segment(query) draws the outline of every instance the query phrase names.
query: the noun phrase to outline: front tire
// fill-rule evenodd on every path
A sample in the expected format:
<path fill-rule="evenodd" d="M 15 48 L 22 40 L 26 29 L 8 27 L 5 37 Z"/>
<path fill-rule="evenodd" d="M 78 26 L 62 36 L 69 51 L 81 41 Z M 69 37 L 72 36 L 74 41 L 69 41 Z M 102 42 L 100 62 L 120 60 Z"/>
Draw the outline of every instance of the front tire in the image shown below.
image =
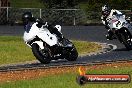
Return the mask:
<path fill-rule="evenodd" d="M 41 63 L 46 64 L 50 63 L 51 59 L 50 49 L 49 48 L 45 46 L 43 50 L 41 50 L 38 44 L 34 43 L 33 45 L 32 43 L 32 51 L 34 55 L 36 58 L 37 59 L 41 62 Z"/>
<path fill-rule="evenodd" d="M 132 46 L 131 37 L 130 39 L 129 35 L 124 32 L 125 33 L 120 33 L 118 36 L 119 41 L 123 43 L 127 50 L 131 50 Z"/>
<path fill-rule="evenodd" d="M 67 59 L 69 61 L 75 61 L 78 57 L 78 53 L 75 47 L 70 51 L 67 53 L 69 54 L 67 54 L 65 59 Z"/>

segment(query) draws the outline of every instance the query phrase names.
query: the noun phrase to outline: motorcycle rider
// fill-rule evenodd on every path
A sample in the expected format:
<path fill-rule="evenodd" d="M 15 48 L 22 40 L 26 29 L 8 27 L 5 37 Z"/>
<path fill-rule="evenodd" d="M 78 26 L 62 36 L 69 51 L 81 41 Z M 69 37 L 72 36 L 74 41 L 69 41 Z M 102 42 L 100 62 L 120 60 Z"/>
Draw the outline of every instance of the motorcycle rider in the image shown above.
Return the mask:
<path fill-rule="evenodd" d="M 59 37 L 59 41 L 62 41 L 63 39 L 63 38 L 62 34 L 57 30 L 58 29 L 53 26 L 49 24 L 48 25 L 46 21 L 45 23 L 42 19 L 38 18 L 37 19 L 33 17 L 32 13 L 30 12 L 26 12 L 22 15 L 22 19 L 25 31 L 26 31 L 28 34 L 31 28 L 33 23 L 37 22 L 39 24 L 35 25 L 39 28 L 43 27 L 42 26 L 42 25 L 46 25 L 44 26 L 48 28 L 47 29 L 51 32 L 50 33 L 54 34 L 53 33 L 57 35 Z"/>
<path fill-rule="evenodd" d="M 108 25 L 108 21 L 110 21 L 113 17 L 114 16 L 119 15 L 123 15 L 124 19 L 125 18 L 125 14 L 124 16 L 120 11 L 113 9 L 111 10 L 109 6 L 108 5 L 104 5 L 102 8 L 102 14 L 101 18 L 102 22 L 105 26 L 106 29 L 108 29 L 108 34 L 106 36 L 107 40 L 111 40 L 115 38 L 113 33 L 110 29 Z"/>

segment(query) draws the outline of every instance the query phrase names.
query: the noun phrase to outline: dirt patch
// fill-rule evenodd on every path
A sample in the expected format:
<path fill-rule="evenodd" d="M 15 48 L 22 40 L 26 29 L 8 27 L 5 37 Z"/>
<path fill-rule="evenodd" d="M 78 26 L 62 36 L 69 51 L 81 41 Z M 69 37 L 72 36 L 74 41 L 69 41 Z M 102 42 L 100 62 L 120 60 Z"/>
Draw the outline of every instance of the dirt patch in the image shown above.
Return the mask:
<path fill-rule="evenodd" d="M 38 69 L 30 70 L 16 71 L 0 72 L 0 81 L 1 83 L 6 82 L 8 82 L 20 80 L 34 79 L 36 78 L 43 77 L 51 75 L 57 75 L 65 73 L 69 73 L 71 72 L 78 73 L 78 68 L 81 66 L 75 66 L 73 67 L 58 67 L 54 68 Z M 121 67 L 130 67 L 132 66 L 132 62 L 126 62 L 122 63 L 117 63 L 107 64 L 97 65 L 93 65 L 83 66 L 87 69 L 85 70 L 94 70 L 92 69 L 96 70 L 100 70 L 103 69 L 107 67 L 112 67 L 116 68 Z"/>

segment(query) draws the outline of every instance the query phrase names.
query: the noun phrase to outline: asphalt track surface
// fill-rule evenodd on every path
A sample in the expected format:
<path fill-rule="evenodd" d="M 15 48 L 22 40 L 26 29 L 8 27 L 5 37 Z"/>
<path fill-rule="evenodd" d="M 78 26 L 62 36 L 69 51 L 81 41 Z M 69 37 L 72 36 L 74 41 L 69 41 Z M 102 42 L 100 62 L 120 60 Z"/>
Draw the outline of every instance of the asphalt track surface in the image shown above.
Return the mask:
<path fill-rule="evenodd" d="M 112 51 L 107 53 L 94 55 L 90 56 L 79 57 L 77 60 L 77 61 L 70 62 L 65 60 L 61 60 L 53 61 L 49 64 L 42 64 L 38 62 L 34 63 L 27 64 L 23 64 L 15 66 L 10 66 L 0 67 L 0 70 L 6 70 L 18 68 L 28 68 L 39 67 L 56 66 L 66 65 L 83 64 L 89 64 L 97 62 L 101 62 L 102 63 L 107 61 L 111 61 L 126 60 L 131 60 L 132 58 L 132 49 L 131 51 L 127 51 L 124 46 L 125 45 L 121 44 L 118 40 L 109 40 L 111 41 L 106 40 L 105 35 L 107 32 L 107 30 L 103 27 L 105 26 L 63 26 L 62 28 L 62 32 L 65 37 L 69 39 L 80 40 L 95 42 L 105 43 L 117 45 L 117 49 L 116 49 Z M 22 26 L 0 26 L 0 36 L 4 35 L 8 36 L 12 35 L 13 36 L 22 36 L 24 32 L 24 30 Z"/>

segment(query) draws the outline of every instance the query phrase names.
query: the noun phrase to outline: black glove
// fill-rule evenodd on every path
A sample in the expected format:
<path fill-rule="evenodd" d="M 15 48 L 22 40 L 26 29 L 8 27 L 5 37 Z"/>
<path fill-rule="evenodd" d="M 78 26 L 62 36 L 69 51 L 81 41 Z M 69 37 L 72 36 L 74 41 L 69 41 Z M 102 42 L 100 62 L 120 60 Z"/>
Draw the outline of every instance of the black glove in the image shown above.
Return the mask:
<path fill-rule="evenodd" d="M 37 18 L 36 21 L 37 22 L 39 23 L 36 25 L 38 28 L 41 28 L 43 24 L 44 26 L 45 22 L 40 18 Z"/>
<path fill-rule="evenodd" d="M 114 13 L 113 11 L 113 15 L 117 15 L 117 14 L 116 10 Z"/>

